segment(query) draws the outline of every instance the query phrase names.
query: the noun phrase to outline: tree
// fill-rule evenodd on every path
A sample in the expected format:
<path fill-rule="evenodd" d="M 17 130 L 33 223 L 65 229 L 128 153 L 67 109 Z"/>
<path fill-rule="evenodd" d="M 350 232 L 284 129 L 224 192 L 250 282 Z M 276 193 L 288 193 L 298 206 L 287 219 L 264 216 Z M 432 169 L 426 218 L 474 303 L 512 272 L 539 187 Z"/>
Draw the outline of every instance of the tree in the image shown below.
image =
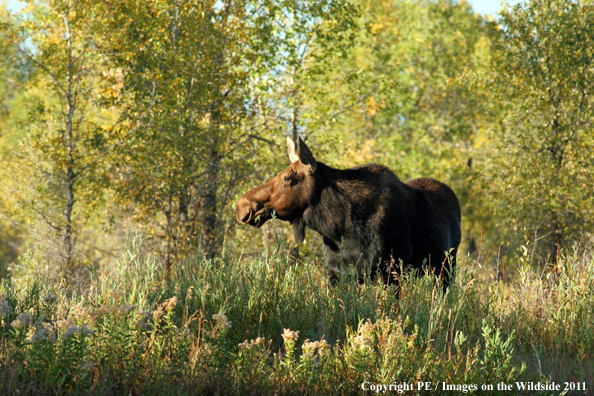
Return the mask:
<path fill-rule="evenodd" d="M 227 220 L 232 217 L 226 214 L 239 189 L 258 169 L 262 157 L 271 158 L 270 148 L 277 146 L 272 137 L 286 127 L 274 108 L 278 103 L 278 86 L 301 49 L 293 40 L 296 36 L 309 38 L 329 10 L 340 9 L 340 2 L 242 1 L 160 1 L 143 4 L 131 1 L 103 2 L 98 8 L 97 30 L 103 38 L 101 49 L 121 72 L 124 90 L 130 100 L 115 98 L 114 102 L 131 123 L 140 125 L 139 132 L 121 148 L 113 172 L 120 199 L 128 204 L 139 220 L 153 233 L 165 242 L 165 269 L 182 253 L 191 252 L 201 240 L 203 252 L 212 256 L 220 249 Z M 152 107 L 145 118 L 140 117 L 148 106 Z"/>
<path fill-rule="evenodd" d="M 574 2 L 559 0 L 531 0 L 501 11 L 500 27 L 487 74 L 483 76 L 483 85 L 490 94 L 493 117 L 489 126 L 485 148 L 487 160 L 484 165 L 487 192 L 491 195 L 501 228 L 513 236 L 523 229 L 538 230 L 546 236 L 540 252 L 555 259 L 561 250 L 591 231 L 594 218 L 592 193 L 594 170 L 594 139 L 591 133 L 594 111 L 590 99 L 594 89 L 592 82 L 594 78 L 594 7 L 590 1 Z"/>
<path fill-rule="evenodd" d="M 113 135 L 117 117 L 111 111 L 100 106 L 102 94 L 111 82 L 101 56 L 97 51 L 89 26 L 84 1 L 50 0 L 44 3 L 28 2 L 18 26 L 18 30 L 11 38 L 18 59 L 24 59 L 31 63 L 32 73 L 22 98 L 22 105 L 27 110 L 19 125 L 23 129 L 22 136 L 10 159 L 9 172 L 12 176 L 11 193 L 24 221 L 38 220 L 48 228 L 43 230 L 45 250 L 50 250 L 47 241 L 55 237 L 60 268 L 66 274 L 71 273 L 81 263 L 76 246 L 78 236 L 87 218 L 101 198 L 105 180 L 99 166 L 119 138 Z M 35 229 L 35 223 L 27 228 Z"/>
<path fill-rule="evenodd" d="M 11 41 L 16 31 L 16 20 L 6 9 L 4 5 L 0 3 L 0 185 L 5 186 L 8 182 L 8 177 L 6 164 L 10 152 L 17 142 L 16 135 L 11 133 L 12 123 L 19 109 L 15 107 L 18 101 L 18 96 L 22 89 L 23 84 L 27 81 L 29 64 L 17 55 Z M 14 261 L 18 255 L 21 230 L 18 223 L 10 216 L 9 211 L 11 198 L 6 188 L 0 188 L 0 278 L 2 274 L 2 263 L 8 263 Z"/>

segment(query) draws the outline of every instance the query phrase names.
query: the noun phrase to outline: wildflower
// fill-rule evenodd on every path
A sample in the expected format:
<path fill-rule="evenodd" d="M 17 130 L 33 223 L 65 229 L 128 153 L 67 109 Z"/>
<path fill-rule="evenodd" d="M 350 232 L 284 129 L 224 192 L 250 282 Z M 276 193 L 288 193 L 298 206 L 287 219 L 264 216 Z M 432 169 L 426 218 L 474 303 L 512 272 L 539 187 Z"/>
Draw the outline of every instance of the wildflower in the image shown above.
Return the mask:
<path fill-rule="evenodd" d="M 67 338 L 75 334 L 79 333 L 80 329 L 78 326 L 74 325 L 73 325 L 69 327 L 68 327 L 66 331 L 63 335 L 63 338 Z"/>
<path fill-rule="evenodd" d="M 315 352 L 315 351 L 319 346 L 319 342 L 315 341 L 316 342 L 312 342 L 308 339 L 306 339 L 303 344 L 302 347 L 303 351 L 306 352 L 306 353 L 310 351 Z"/>
<path fill-rule="evenodd" d="M 62 319 L 64 320 L 58 320 L 56 321 L 56 325 L 57 327 L 62 329 L 70 327 L 72 324 L 72 322 L 71 321 L 67 319 Z"/>
<path fill-rule="evenodd" d="M 365 335 L 358 335 L 353 338 L 353 344 L 361 348 L 371 348 L 373 344 L 372 345 L 372 340 L 369 336 Z"/>
<path fill-rule="evenodd" d="M 372 335 L 374 333 L 376 326 L 376 325 L 372 323 L 370 319 L 367 319 L 367 320 L 364 324 L 360 326 L 360 334 Z"/>
<path fill-rule="evenodd" d="M 109 306 L 104 305 L 99 307 L 94 308 L 92 318 L 94 319 L 102 317 L 114 315 L 120 313 L 119 307 Z"/>
<path fill-rule="evenodd" d="M 82 335 L 87 337 L 93 335 L 94 335 L 94 331 L 90 330 L 87 326 L 86 324 L 81 328 L 80 332 Z"/>
<path fill-rule="evenodd" d="M 238 344 L 239 350 L 248 350 L 252 348 L 252 345 L 250 341 L 246 340 L 243 341 L 245 342 Z"/>
<path fill-rule="evenodd" d="M 162 306 L 158 306 L 152 313 L 153 317 L 153 320 L 155 323 L 159 321 L 164 311 Z"/>
<path fill-rule="evenodd" d="M 326 342 L 324 338 L 322 338 L 318 343 L 318 354 L 321 356 L 323 356 L 329 353 L 331 346 Z"/>
<path fill-rule="evenodd" d="M 13 309 L 9 304 L 7 300 L 5 295 L 3 295 L 0 299 L 0 317 L 5 318 L 9 315 L 13 313 Z"/>
<path fill-rule="evenodd" d="M 73 325 L 67 328 L 65 334 L 64 332 L 63 338 L 67 338 L 75 334 L 80 334 L 84 337 L 86 337 L 90 336 L 94 334 L 94 332 L 88 328 L 86 324 L 81 328 L 81 327 L 74 325 Z"/>
<path fill-rule="evenodd" d="M 256 338 L 258 339 L 253 339 L 249 341 L 246 340 L 238 345 L 240 350 L 249 350 L 256 346 L 264 343 L 265 339 L 261 337 Z"/>
<path fill-rule="evenodd" d="M 28 343 L 35 343 L 46 340 L 52 342 L 56 342 L 56 337 L 51 324 L 38 320 L 33 326 L 30 330 L 27 339 Z"/>
<path fill-rule="evenodd" d="M 69 313 L 68 317 L 71 318 L 75 318 L 80 320 L 89 318 L 90 316 L 90 310 L 82 305 L 82 303 L 79 303 L 79 304 L 72 306 Z"/>
<path fill-rule="evenodd" d="M 32 321 L 32 317 L 30 314 L 26 313 L 20 313 L 14 321 L 12 321 L 11 326 L 17 328 L 25 328 L 29 326 Z"/>
<path fill-rule="evenodd" d="M 176 296 L 173 297 L 167 300 L 162 304 L 164 308 L 168 311 L 172 310 L 178 303 L 178 300 Z"/>
<path fill-rule="evenodd" d="M 299 331 L 292 331 L 289 329 L 284 329 L 283 332 L 282 336 L 285 341 L 293 341 L 293 342 L 297 341 L 297 340 L 299 336 Z"/>
<path fill-rule="evenodd" d="M 222 313 L 218 313 L 213 315 L 212 318 L 217 322 L 217 326 L 218 326 L 223 329 L 227 329 L 231 328 L 232 324 L 228 319 L 226 315 Z"/>

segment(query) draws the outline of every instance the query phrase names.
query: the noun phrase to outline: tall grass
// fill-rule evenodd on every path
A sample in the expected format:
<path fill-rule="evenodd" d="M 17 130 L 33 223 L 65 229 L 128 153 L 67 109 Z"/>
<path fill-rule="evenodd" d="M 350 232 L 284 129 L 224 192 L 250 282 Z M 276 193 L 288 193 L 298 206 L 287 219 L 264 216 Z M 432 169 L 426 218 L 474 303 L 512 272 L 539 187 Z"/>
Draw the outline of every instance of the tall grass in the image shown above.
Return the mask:
<path fill-rule="evenodd" d="M 86 394 L 99 395 L 124 394 L 356 394 L 378 385 L 391 385 L 415 384 L 406 394 L 423 393 L 417 382 L 430 382 L 442 393 L 461 394 L 476 385 L 478 393 L 497 393 L 497 383 L 532 382 L 552 382 L 575 381 L 592 393 L 594 364 L 594 261 L 576 254 L 563 258 L 554 272 L 540 273 L 530 261 L 527 251 L 518 258 L 520 269 L 518 280 L 509 285 L 497 280 L 484 281 L 485 269 L 471 259 L 460 264 L 455 280 L 445 294 L 432 276 L 409 276 L 402 280 L 400 298 L 395 289 L 370 280 L 359 285 L 354 277 L 346 277 L 336 286 L 329 289 L 324 271 L 314 261 L 295 266 L 288 265 L 283 244 L 248 260 L 237 250 L 226 248 L 220 256 L 209 260 L 199 255 L 176 266 L 166 278 L 151 257 L 142 257 L 133 243 L 112 273 L 92 273 L 89 288 L 77 291 L 63 282 L 48 284 L 41 278 L 19 289 L 8 278 L 0 285 L 0 395 Z M 493 385 L 493 391 L 481 391 L 481 385 Z"/>

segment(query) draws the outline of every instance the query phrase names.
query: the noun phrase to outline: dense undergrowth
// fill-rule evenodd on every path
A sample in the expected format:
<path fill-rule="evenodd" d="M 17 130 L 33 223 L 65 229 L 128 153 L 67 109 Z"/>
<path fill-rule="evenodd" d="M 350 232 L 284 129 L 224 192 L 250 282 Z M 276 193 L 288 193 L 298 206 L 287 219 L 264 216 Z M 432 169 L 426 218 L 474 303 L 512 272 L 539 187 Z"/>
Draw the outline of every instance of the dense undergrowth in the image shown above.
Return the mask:
<path fill-rule="evenodd" d="M 461 394 L 491 386 L 495 395 L 500 383 L 515 384 L 506 394 L 519 394 L 515 381 L 561 384 L 561 391 L 543 391 L 538 394 L 558 394 L 565 389 L 564 381 L 572 381 L 587 390 L 574 393 L 592 393 L 594 365 L 594 262 L 584 256 L 563 257 L 554 271 L 536 271 L 527 252 L 519 258 L 520 269 L 514 282 L 507 284 L 495 279 L 484 280 L 488 271 L 475 261 L 464 259 L 457 271 L 455 282 L 445 294 L 430 276 L 404 278 L 400 299 L 394 290 L 371 280 L 362 285 L 348 278 L 329 290 L 323 269 L 314 263 L 289 266 L 282 245 L 258 258 L 243 258 L 241 252 L 228 249 L 212 261 L 198 256 L 173 268 L 167 281 L 154 261 L 132 246 L 112 273 L 93 273 L 90 286 L 82 291 L 62 283 L 46 284 L 42 278 L 21 288 L 4 279 L 0 287 L 0 395 L 86 394 L 90 395 L 233 394 L 342 394 L 369 393 L 380 384 L 394 387 L 386 393 L 398 393 L 398 386 L 413 386 L 403 394 L 423 394 L 419 383 L 428 383 L 441 394 Z"/>

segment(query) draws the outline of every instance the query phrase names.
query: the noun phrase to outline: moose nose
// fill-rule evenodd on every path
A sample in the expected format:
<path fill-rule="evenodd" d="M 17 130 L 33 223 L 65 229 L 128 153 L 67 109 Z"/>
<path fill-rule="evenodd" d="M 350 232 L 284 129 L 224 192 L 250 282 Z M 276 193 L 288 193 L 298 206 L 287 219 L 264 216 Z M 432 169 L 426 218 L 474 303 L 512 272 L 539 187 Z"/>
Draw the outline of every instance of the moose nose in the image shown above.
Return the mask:
<path fill-rule="evenodd" d="M 248 211 L 244 217 L 239 221 L 242 223 L 248 223 L 250 219 L 252 213 L 249 209 Z"/>
<path fill-rule="evenodd" d="M 251 219 L 253 212 L 250 207 L 250 202 L 246 199 L 243 196 L 239 201 L 236 210 L 236 217 L 237 221 L 244 224 L 248 223 Z"/>

